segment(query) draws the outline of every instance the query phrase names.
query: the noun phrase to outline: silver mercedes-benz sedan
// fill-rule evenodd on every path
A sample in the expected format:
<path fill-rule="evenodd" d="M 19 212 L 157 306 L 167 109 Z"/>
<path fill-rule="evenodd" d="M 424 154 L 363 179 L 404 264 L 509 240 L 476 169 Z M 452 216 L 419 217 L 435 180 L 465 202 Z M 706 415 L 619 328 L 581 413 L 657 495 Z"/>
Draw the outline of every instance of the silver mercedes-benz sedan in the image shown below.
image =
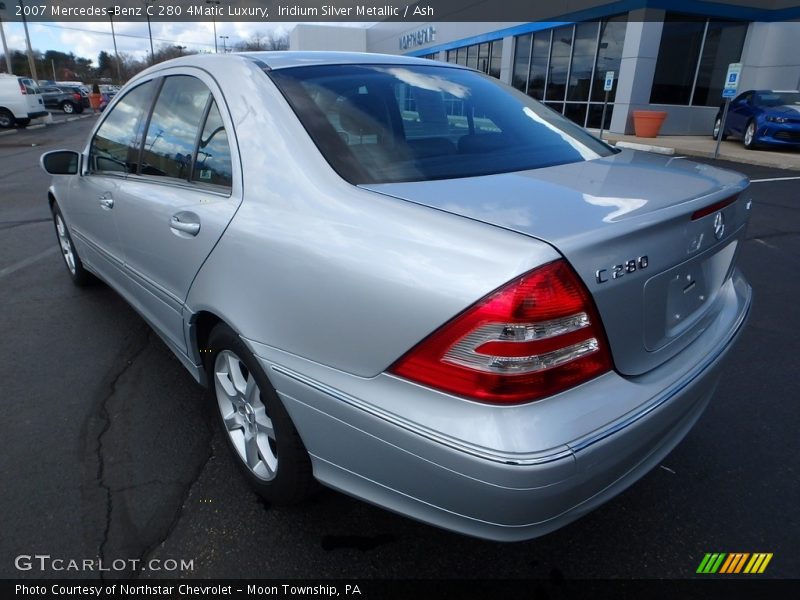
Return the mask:
<path fill-rule="evenodd" d="M 66 266 L 76 285 L 97 277 L 111 285 L 142 315 L 196 379 L 210 388 L 231 448 L 250 484 L 271 503 L 294 503 L 314 492 L 318 482 L 424 522 L 477 537 L 509 541 L 538 537 L 578 518 L 628 487 L 662 460 L 695 423 L 712 396 L 725 358 L 748 315 L 752 291 L 735 266 L 750 210 L 745 176 L 683 159 L 614 149 L 534 100 L 476 71 L 421 59 L 363 54 L 278 52 L 184 57 L 146 69 L 117 94 L 94 128 L 82 152 L 56 151 L 42 156 L 43 168 L 55 176 L 48 197 Z"/>

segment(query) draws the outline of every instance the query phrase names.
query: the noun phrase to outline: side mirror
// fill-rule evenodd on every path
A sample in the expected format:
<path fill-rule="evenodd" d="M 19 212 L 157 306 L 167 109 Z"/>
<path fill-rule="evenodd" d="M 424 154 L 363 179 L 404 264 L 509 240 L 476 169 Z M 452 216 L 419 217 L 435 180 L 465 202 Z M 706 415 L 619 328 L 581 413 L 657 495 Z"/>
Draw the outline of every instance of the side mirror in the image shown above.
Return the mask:
<path fill-rule="evenodd" d="M 48 173 L 52 175 L 74 175 L 79 172 L 80 156 L 78 152 L 66 150 L 58 150 L 46 153 L 41 156 L 40 163 L 43 169 Z"/>

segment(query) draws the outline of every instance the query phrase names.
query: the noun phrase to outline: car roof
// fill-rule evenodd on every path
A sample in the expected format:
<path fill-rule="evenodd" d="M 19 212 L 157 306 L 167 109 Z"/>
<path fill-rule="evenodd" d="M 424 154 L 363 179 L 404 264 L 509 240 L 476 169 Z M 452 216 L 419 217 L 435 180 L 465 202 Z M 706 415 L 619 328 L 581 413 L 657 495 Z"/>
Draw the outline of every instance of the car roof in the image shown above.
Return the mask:
<path fill-rule="evenodd" d="M 307 51 L 266 51 L 262 52 L 252 52 L 232 53 L 232 55 L 247 58 L 262 63 L 273 70 L 304 66 L 343 64 L 387 64 L 430 65 L 432 61 L 420 58 L 386 54 L 351 52 Z M 463 67 L 446 63 L 435 63 L 441 66 Z"/>

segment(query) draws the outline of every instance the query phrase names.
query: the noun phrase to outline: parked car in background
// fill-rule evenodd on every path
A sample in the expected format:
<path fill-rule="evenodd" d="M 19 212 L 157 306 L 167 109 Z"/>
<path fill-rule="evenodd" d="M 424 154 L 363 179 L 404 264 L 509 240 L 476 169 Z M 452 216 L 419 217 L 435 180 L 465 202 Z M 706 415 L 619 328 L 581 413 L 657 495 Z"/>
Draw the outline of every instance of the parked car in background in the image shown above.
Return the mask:
<path fill-rule="evenodd" d="M 42 96 L 36 83 L 32 79 L 4 74 L 0 74 L 0 128 L 9 128 L 15 125 L 25 126 L 29 124 L 32 119 L 47 115 Z"/>
<path fill-rule="evenodd" d="M 722 139 L 726 139 L 729 134 L 741 138 L 744 146 L 750 150 L 760 145 L 792 147 L 800 148 L 800 90 L 747 90 L 732 100 L 729 107 Z M 715 140 L 719 134 L 723 108 L 722 106 L 716 117 L 712 134 Z"/>
<path fill-rule="evenodd" d="M 100 92 L 104 94 L 110 99 L 119 91 L 120 87 L 116 85 L 108 84 L 102 84 L 98 87 L 100 88 Z"/>
<path fill-rule="evenodd" d="M 75 88 L 70 89 L 68 88 L 63 89 L 55 86 L 45 86 L 39 89 L 41 89 L 45 107 L 51 110 L 60 110 L 67 114 L 82 113 L 84 109 L 83 98 L 79 91 Z"/>
<path fill-rule="evenodd" d="M 199 55 L 162 62 L 138 74 L 116 95 L 80 150 L 44 154 L 41 165 L 54 177 L 47 197 L 66 268 L 76 285 L 95 275 L 110 284 L 148 321 L 194 378 L 208 385 L 233 457 L 253 488 L 274 504 L 301 501 L 321 483 L 419 520 L 470 535 L 507 541 L 537 537 L 565 525 L 618 494 L 662 461 L 689 431 L 708 404 L 722 373 L 721 368 L 748 315 L 752 292 L 736 265 L 750 212 L 747 178 L 735 172 L 649 153 L 615 149 L 525 94 L 466 67 L 407 57 L 349 53 L 268 52 Z"/>
<path fill-rule="evenodd" d="M 85 109 L 90 108 L 89 94 L 88 90 L 85 86 L 69 85 L 60 85 L 59 83 L 58 87 L 63 90 L 68 91 L 79 94 L 81 98 L 81 106 Z"/>

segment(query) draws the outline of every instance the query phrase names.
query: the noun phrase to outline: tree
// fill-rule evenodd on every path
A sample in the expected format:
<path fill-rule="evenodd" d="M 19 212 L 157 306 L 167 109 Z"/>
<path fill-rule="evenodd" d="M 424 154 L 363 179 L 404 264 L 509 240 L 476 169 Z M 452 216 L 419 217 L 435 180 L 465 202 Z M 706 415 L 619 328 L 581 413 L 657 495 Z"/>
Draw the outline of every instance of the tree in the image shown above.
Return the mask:
<path fill-rule="evenodd" d="M 236 43 L 234 48 L 239 51 L 262 51 L 266 50 L 273 51 L 289 50 L 289 38 L 288 34 L 277 35 L 271 31 L 266 34 L 259 32 L 255 32 L 249 39 Z"/>

